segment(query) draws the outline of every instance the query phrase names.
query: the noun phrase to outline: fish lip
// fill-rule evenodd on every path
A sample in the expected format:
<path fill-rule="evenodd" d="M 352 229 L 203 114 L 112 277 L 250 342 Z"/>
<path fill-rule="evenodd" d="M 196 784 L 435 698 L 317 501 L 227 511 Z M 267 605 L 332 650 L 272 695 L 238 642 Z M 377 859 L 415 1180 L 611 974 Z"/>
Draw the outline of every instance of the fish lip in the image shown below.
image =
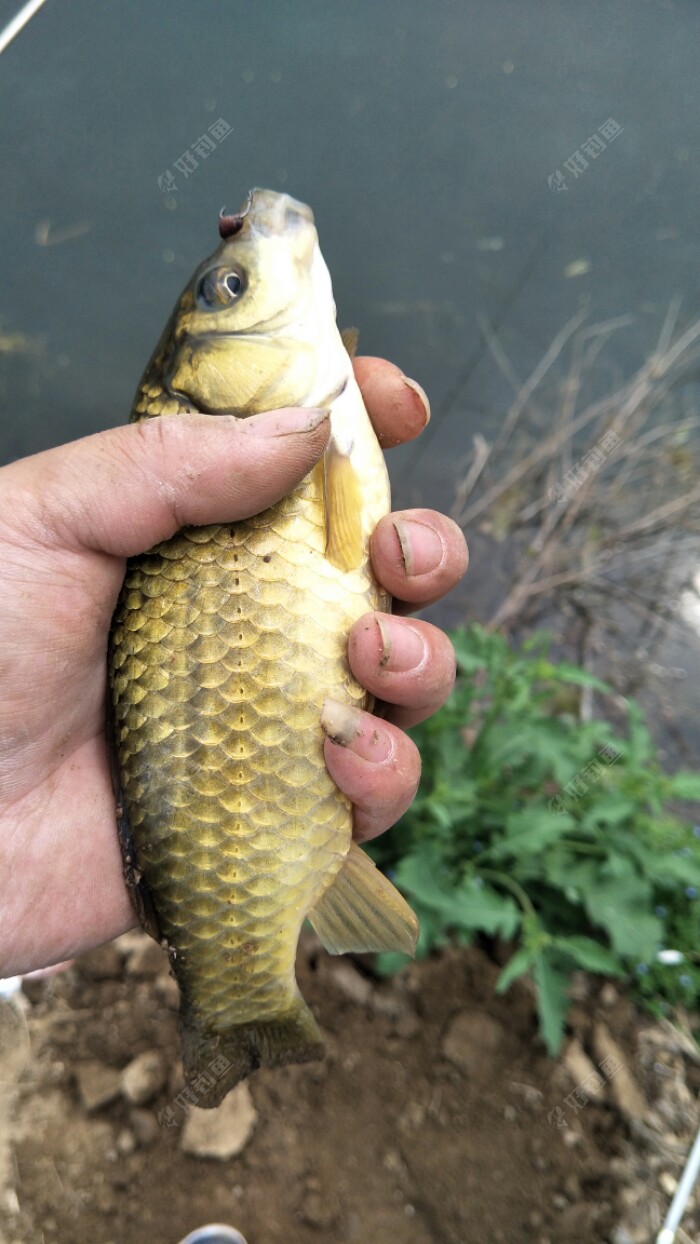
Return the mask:
<path fill-rule="evenodd" d="M 274 191 L 256 186 L 249 191 L 245 202 L 239 214 L 244 219 L 244 227 L 257 230 L 264 234 L 273 234 L 284 233 L 290 226 L 290 217 L 295 217 L 306 226 L 315 227 L 315 220 L 312 208 L 284 192 Z"/>

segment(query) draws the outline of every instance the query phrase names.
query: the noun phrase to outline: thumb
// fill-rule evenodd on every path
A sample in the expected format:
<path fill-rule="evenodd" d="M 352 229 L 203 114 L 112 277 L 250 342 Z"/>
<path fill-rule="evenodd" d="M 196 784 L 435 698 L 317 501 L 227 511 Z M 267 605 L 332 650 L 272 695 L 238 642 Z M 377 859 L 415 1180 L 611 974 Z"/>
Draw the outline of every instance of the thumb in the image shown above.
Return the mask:
<path fill-rule="evenodd" d="M 160 417 L 106 431 L 17 462 L 2 470 L 8 484 L 18 486 L 24 510 L 23 527 L 32 526 L 32 536 L 53 547 L 93 549 L 119 556 L 133 556 L 172 536 L 182 526 L 237 521 L 264 510 L 285 495 L 305 476 L 323 452 L 329 435 L 328 411 L 290 408 L 240 419 L 233 416 L 189 415 Z"/>

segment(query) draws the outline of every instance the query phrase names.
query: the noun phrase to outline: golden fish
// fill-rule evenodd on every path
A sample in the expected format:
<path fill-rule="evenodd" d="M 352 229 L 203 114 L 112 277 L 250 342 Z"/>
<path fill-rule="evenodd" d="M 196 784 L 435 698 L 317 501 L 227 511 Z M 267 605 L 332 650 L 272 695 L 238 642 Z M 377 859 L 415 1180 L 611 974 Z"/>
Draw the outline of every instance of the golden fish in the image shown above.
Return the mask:
<path fill-rule="evenodd" d="M 390 603 L 372 575 L 368 551 L 371 532 L 390 506 L 385 464 L 337 327 L 330 280 L 309 208 L 283 194 L 255 189 L 240 215 L 221 218 L 222 245 L 196 271 L 181 296 L 137 391 L 132 421 L 195 411 L 241 416 L 292 405 L 330 408 L 331 435 L 324 459 L 283 501 L 245 522 L 184 529 L 148 553 L 130 561 L 113 622 L 109 659 L 120 829 L 127 884 L 144 926 L 166 946 L 181 992 L 181 1032 L 186 1081 L 200 1106 L 216 1106 L 233 1085 L 258 1067 L 318 1058 L 323 1049 L 319 1028 L 297 989 L 294 966 L 299 931 L 307 916 L 331 953 L 392 949 L 414 952 L 417 920 L 403 899 L 351 838 L 351 806 L 325 770 L 320 717 L 326 696 L 366 708 L 371 699 L 352 677 L 345 654 L 348 631 L 358 616 Z"/>

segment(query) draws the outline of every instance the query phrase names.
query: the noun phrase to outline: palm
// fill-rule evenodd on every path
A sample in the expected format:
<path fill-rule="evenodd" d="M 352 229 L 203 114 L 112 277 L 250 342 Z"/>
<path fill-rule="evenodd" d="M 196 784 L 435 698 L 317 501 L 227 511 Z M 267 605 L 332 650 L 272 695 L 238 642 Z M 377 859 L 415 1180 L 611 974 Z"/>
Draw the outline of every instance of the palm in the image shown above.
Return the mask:
<path fill-rule="evenodd" d="M 10 877 L 10 910 L 3 920 L 5 952 L 16 936 L 23 944 L 45 939 L 50 928 L 57 960 L 70 954 L 87 929 L 94 929 L 98 940 L 114 935 L 134 923 L 126 894 L 120 883 L 114 809 L 105 739 L 105 649 L 108 624 L 123 574 L 123 560 L 103 554 L 52 549 L 30 543 L 17 532 L 5 530 L 2 608 L 0 615 L 0 653 L 9 654 L 2 663 L 3 696 L 0 705 L 0 857 L 5 856 L 1 873 Z"/>

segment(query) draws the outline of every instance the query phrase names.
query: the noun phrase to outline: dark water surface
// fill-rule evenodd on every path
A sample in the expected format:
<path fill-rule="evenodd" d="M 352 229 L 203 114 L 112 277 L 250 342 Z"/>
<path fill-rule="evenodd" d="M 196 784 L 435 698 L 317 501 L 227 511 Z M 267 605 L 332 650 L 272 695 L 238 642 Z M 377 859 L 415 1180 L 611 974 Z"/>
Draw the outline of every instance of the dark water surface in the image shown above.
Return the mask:
<path fill-rule="evenodd" d="M 476 316 L 493 321 L 520 378 L 527 376 L 564 322 L 584 303 L 595 321 L 632 312 L 635 318 L 608 350 L 609 365 L 623 374 L 646 357 L 672 296 L 682 294 L 681 324 L 699 311 L 700 7 L 694 2 L 531 0 L 382 1 L 126 0 L 49 0 L 0 59 L 2 281 L 0 285 L 0 463 L 126 420 L 136 381 L 178 293 L 196 263 L 216 244 L 219 208 L 235 209 L 253 184 L 286 190 L 313 205 L 343 324 L 360 324 L 363 351 L 389 356 L 420 381 L 431 395 L 435 417 L 427 437 L 391 455 L 397 501 L 448 505 L 461 458 L 476 431 L 492 438 L 513 395 L 484 347 Z M 587 163 L 574 174 L 565 164 L 578 148 Z M 0 0 L 2 25 L 20 4 Z M 559 192 L 547 183 L 558 169 L 567 183 Z M 688 648 L 686 665 L 698 670 L 697 651 Z M 700 630 L 687 623 L 688 646 Z M 189 150 L 190 168 L 175 166 Z"/>

